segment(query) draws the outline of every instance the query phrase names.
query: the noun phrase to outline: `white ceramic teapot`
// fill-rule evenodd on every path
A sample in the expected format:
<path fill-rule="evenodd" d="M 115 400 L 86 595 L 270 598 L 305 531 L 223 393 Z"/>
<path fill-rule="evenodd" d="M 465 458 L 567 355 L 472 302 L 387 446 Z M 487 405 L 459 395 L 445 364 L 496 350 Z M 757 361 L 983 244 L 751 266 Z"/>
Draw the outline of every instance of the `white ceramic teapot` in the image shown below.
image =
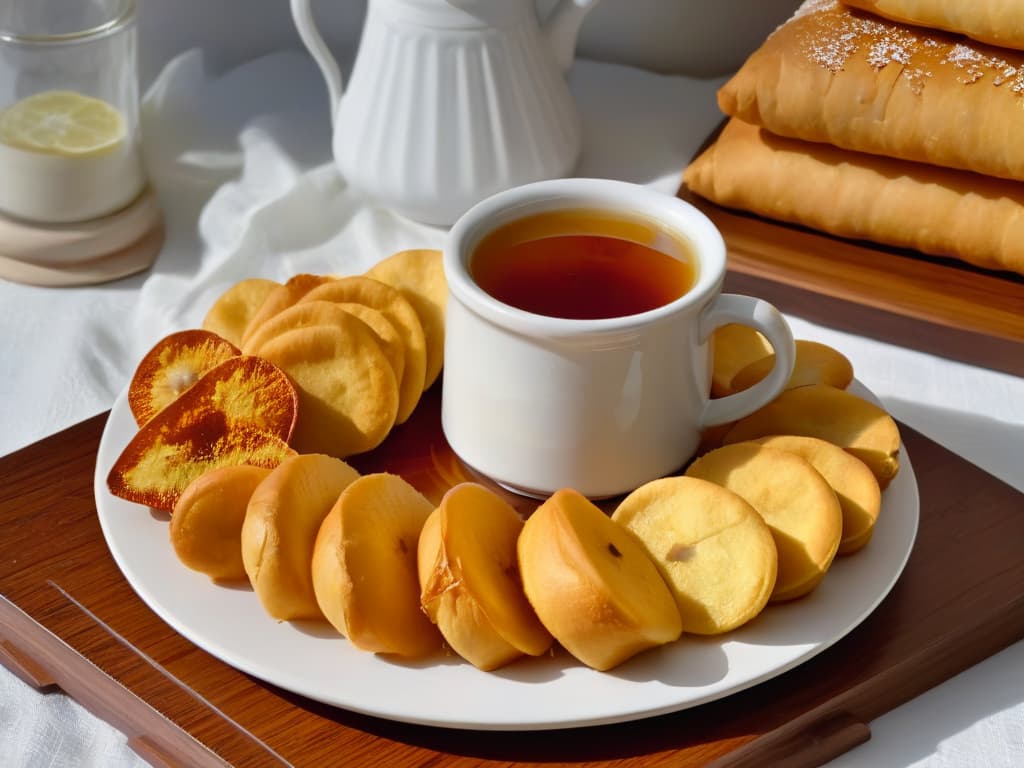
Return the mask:
<path fill-rule="evenodd" d="M 309 0 L 291 0 L 291 9 L 299 34 L 324 73 L 332 106 L 334 159 L 350 188 L 415 220 L 448 226 L 477 201 L 504 189 L 528 182 L 568 175 L 577 163 L 581 145 L 581 122 L 564 77 L 574 57 L 577 34 L 584 17 L 598 0 L 561 0 L 543 24 L 538 20 L 534 0 L 368 0 L 366 20 L 350 81 L 344 91 L 339 68 L 314 24 Z"/>

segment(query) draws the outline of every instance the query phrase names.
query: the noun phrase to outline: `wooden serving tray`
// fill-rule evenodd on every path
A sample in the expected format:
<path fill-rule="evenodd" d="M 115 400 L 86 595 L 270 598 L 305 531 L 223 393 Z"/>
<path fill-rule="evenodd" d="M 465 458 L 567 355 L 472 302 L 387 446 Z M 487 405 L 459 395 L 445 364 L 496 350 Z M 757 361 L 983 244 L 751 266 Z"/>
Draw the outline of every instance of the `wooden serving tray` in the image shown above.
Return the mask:
<path fill-rule="evenodd" d="M 42 688 L 59 687 L 126 733 L 134 750 L 155 765 L 419 765 L 458 766 L 527 763 L 634 766 L 745 765 L 816 765 L 868 738 L 870 720 L 1024 636 L 1024 496 L 906 427 L 902 432 L 920 485 L 921 511 L 919 537 L 905 572 L 887 598 L 865 622 L 829 650 L 784 675 L 726 699 L 681 712 L 624 724 L 542 732 L 471 732 L 389 722 L 308 701 L 254 679 L 217 660 L 170 629 L 133 592 L 109 554 L 98 524 L 92 485 L 98 442 L 106 420 L 102 414 L 0 460 L 0 661 L 30 684 Z M 432 497 L 445 483 L 465 477 L 440 434 L 438 388 L 429 392 L 413 417 L 379 450 L 354 463 L 364 472 L 385 466 L 401 473 Z M 438 691 L 438 696 L 458 695 L 458 691 Z"/>

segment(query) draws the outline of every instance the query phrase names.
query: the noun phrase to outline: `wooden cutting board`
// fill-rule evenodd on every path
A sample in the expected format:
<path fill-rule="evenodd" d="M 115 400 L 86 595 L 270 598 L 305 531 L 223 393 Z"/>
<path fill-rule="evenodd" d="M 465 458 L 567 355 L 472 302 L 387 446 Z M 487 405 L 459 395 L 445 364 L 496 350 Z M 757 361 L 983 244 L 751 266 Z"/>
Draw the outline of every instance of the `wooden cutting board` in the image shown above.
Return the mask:
<path fill-rule="evenodd" d="M 459 731 L 389 722 L 308 701 L 236 671 L 177 635 L 134 594 L 108 552 L 98 524 L 92 488 L 96 451 L 106 416 L 98 416 L 0 460 L 0 641 L 0 660 L 33 686 L 60 688 L 125 732 L 138 753 L 156 765 L 421 765 L 456 766 L 548 763 L 630 766 L 750 765 L 816 765 L 868 738 L 870 720 L 1024 636 L 1024 496 L 905 426 L 902 432 L 920 484 L 921 515 L 918 539 L 904 574 L 876 611 L 846 638 L 804 665 L 757 687 L 702 707 L 631 723 L 556 731 L 507 733 Z M 397 438 L 359 463 L 362 470 L 389 465 L 429 492 L 436 489 L 438 467 L 458 467 L 440 434 L 438 393 L 435 387 Z"/>

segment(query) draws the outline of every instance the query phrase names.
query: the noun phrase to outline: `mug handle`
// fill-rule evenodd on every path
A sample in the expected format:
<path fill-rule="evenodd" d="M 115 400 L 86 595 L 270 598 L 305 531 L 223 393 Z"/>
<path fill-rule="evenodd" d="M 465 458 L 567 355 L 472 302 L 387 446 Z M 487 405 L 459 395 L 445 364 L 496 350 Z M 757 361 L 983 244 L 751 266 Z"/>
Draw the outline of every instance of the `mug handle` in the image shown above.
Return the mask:
<path fill-rule="evenodd" d="M 716 328 L 731 323 L 737 323 L 751 327 L 759 331 L 767 338 L 775 353 L 775 364 L 767 377 L 748 389 L 722 398 L 708 400 L 701 419 L 701 428 L 718 425 L 737 420 L 755 411 L 775 398 L 784 388 L 791 377 L 795 359 L 795 346 L 791 330 L 780 312 L 769 302 L 757 298 L 733 294 L 721 294 L 703 311 L 699 325 L 699 332 L 702 343 L 706 343 Z"/>

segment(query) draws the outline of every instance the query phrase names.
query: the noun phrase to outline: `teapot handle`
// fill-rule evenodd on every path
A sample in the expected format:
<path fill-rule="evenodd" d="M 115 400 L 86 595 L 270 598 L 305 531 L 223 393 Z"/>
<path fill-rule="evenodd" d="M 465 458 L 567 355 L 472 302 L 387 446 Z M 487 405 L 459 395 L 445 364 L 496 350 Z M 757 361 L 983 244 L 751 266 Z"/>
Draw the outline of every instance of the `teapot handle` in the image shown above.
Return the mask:
<path fill-rule="evenodd" d="M 597 5 L 598 0 L 560 0 L 543 24 L 550 48 L 561 71 L 567 73 L 571 67 L 575 57 L 575 50 L 580 29 L 585 17 Z"/>
<path fill-rule="evenodd" d="M 324 41 L 313 18 L 309 0 L 291 0 L 290 4 L 292 16 L 300 37 L 320 68 L 327 85 L 330 104 L 330 119 L 333 131 L 335 115 L 343 93 L 343 83 L 340 69 L 337 62 Z"/>

